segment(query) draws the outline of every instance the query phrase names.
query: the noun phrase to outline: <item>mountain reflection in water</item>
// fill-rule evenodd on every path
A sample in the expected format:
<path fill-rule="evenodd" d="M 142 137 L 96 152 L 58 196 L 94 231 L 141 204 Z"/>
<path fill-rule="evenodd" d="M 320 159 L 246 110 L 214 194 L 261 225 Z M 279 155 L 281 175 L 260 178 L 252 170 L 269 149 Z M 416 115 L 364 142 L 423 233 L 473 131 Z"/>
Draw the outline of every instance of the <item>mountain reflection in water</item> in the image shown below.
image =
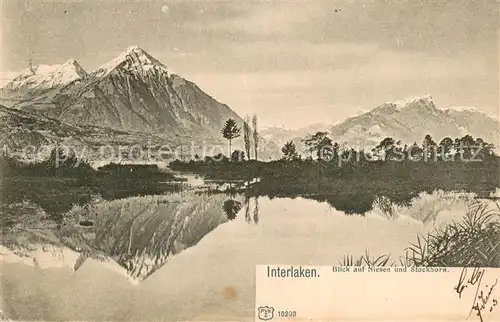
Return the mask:
<path fill-rule="evenodd" d="M 95 205 L 75 206 L 66 214 L 62 225 L 45 227 L 43 234 L 34 227 L 23 227 L 23 232 L 15 231 L 5 232 L 9 237 L 4 240 L 3 245 L 22 253 L 22 249 L 33 249 L 33 245 L 26 245 L 31 240 L 33 244 L 53 244 L 73 250 L 81 254 L 73 269 L 77 269 L 88 257 L 104 260 L 111 259 L 125 269 L 127 275 L 134 281 L 142 281 L 165 263 L 169 258 L 185 249 L 195 245 L 207 234 L 221 224 L 235 218 L 242 205 L 242 197 L 234 196 L 228 200 L 226 195 L 208 195 L 185 192 L 159 196 L 134 197 L 101 202 Z"/>

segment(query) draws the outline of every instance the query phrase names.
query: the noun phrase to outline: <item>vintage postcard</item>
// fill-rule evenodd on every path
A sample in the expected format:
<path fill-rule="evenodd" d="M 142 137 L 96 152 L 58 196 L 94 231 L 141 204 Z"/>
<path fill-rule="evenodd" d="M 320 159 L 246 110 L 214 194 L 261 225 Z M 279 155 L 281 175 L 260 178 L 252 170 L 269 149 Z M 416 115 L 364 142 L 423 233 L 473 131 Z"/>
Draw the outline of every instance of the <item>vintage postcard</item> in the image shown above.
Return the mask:
<path fill-rule="evenodd" d="M 290 0 L 286 1 L 130 0 L 2 0 L 1 4 L 0 121 L 0 319 L 27 321 L 447 321 L 500 322 L 500 222 L 499 1 Z"/>

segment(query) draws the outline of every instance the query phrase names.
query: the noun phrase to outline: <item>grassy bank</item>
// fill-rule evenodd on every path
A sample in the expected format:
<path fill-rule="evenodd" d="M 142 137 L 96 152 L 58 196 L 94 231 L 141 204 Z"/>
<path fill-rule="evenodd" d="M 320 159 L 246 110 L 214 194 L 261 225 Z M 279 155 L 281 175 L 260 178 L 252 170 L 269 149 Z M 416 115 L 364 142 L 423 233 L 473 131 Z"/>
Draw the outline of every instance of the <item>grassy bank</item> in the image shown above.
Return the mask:
<path fill-rule="evenodd" d="M 27 201 L 32 201 L 39 205 L 48 213 L 55 216 L 59 216 L 69 210 L 74 205 L 87 203 L 97 196 L 109 200 L 141 195 L 162 194 L 167 191 L 177 191 L 181 188 L 176 183 L 184 179 L 178 179 L 171 173 L 160 169 L 155 165 L 131 164 L 124 165 L 112 163 L 94 170 L 85 160 L 79 160 L 73 156 L 57 155 L 55 149 L 47 160 L 34 163 L 22 163 L 10 158 L 0 157 L 1 176 L 0 181 L 0 203 L 9 204 Z"/>

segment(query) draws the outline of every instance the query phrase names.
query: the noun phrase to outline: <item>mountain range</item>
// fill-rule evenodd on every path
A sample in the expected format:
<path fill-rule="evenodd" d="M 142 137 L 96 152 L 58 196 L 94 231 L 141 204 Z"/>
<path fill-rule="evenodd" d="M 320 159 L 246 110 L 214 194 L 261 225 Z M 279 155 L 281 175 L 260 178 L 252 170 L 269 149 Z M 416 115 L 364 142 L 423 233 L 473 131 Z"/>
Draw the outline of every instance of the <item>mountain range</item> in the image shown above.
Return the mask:
<path fill-rule="evenodd" d="M 205 145 L 218 145 L 224 147 L 226 143 L 219 132 L 229 117 L 242 126 L 244 120 L 228 106 L 217 101 L 207 94 L 194 83 L 179 76 L 168 67 L 137 46 L 132 46 L 113 60 L 90 72 L 86 72 L 78 62 L 72 59 L 60 65 L 42 65 L 28 68 L 0 90 L 0 116 L 5 125 L 3 143 L 12 148 L 29 143 L 77 141 L 83 143 L 90 141 L 96 146 L 103 142 L 123 141 L 144 144 L 152 140 L 158 143 L 166 142 L 175 146 L 193 144 L 198 147 Z M 333 141 L 355 147 L 371 148 L 387 137 L 392 137 L 406 144 L 421 143 L 425 135 L 430 134 L 436 142 L 447 136 L 454 138 L 469 134 L 475 137 L 480 137 L 498 147 L 500 143 L 499 121 L 473 108 L 438 108 L 430 94 L 382 104 L 363 114 L 349 118 L 339 123 L 319 123 L 295 130 L 278 127 L 261 128 L 260 146 L 265 148 L 260 155 L 262 159 L 278 156 L 280 147 L 287 141 L 291 140 L 302 146 L 301 140 L 308 135 L 321 131 L 329 133 Z M 237 139 L 234 143 L 235 148 L 242 149 L 243 140 Z M 27 118 L 29 126 L 22 124 Z"/>
<path fill-rule="evenodd" d="M 456 138 L 469 134 L 494 144 L 497 148 L 500 144 L 500 121 L 472 107 L 455 107 L 442 109 L 437 107 L 431 95 L 412 97 L 397 101 L 384 103 L 367 112 L 357 116 L 349 118 L 339 124 L 324 123 L 295 130 L 288 130 L 281 128 L 267 128 L 262 130 L 261 134 L 268 139 L 280 144 L 290 140 L 295 142 L 298 147 L 302 146 L 302 139 L 319 131 L 326 132 L 334 142 L 354 147 L 370 149 L 375 146 L 386 137 L 390 137 L 400 140 L 404 144 L 411 144 L 415 142 L 421 144 L 425 135 L 430 134 L 437 142 L 446 137 Z"/>
<path fill-rule="evenodd" d="M 63 64 L 50 66 L 42 65 L 26 69 L 17 77 L 0 90 L 0 102 L 3 106 L 3 116 L 16 113 L 6 109 L 15 109 L 27 113 L 36 118 L 40 116 L 59 121 L 68 126 L 91 126 L 130 133 L 148 133 L 181 144 L 188 144 L 194 141 L 196 145 L 208 144 L 221 145 L 225 144 L 220 132 L 226 120 L 232 117 L 238 124 L 243 125 L 243 119 L 228 106 L 217 101 L 193 83 L 172 72 L 168 67 L 137 46 L 131 46 L 116 58 L 88 74 L 76 60 L 70 60 Z M 262 139 L 261 146 L 265 146 L 271 152 L 263 151 L 260 157 L 268 157 L 278 151 L 278 147 Z M 238 140 L 234 143 L 235 148 L 241 148 L 243 143 Z"/>

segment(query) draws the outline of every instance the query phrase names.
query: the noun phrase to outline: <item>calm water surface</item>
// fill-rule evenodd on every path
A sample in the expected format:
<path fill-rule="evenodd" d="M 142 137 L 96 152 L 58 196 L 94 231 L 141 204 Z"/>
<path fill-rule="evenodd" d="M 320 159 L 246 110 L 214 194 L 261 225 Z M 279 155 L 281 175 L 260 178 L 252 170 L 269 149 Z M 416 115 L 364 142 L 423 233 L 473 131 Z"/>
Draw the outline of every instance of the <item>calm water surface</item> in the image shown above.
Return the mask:
<path fill-rule="evenodd" d="M 365 215 L 347 215 L 324 202 L 301 198 L 249 198 L 219 194 L 207 195 L 181 192 L 158 197 L 140 197 L 102 202 L 85 211 L 79 208 L 71 211 L 63 227 L 48 224 L 40 226 L 35 220 L 32 225 L 16 226 L 4 231 L 2 242 L 3 311 L 13 319 L 36 320 L 165 320 L 222 319 L 221 314 L 230 320 L 253 319 L 255 289 L 254 272 L 256 264 L 294 264 L 337 265 L 346 255 L 361 256 L 368 250 L 371 256 L 389 254 L 396 260 L 405 254 L 405 248 L 415 241 L 417 234 L 424 234 L 435 227 L 463 216 L 470 196 L 444 193 L 422 194 L 407 207 L 394 205 L 391 211 L 377 205 Z M 88 226 L 81 226 L 84 219 Z"/>

